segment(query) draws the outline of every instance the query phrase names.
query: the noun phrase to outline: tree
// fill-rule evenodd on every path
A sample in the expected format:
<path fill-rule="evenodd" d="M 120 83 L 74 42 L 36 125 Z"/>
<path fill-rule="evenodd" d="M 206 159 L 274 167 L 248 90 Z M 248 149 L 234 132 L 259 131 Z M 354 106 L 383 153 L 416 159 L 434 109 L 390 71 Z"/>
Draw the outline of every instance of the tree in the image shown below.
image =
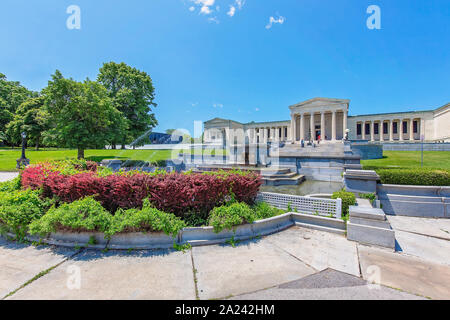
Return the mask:
<path fill-rule="evenodd" d="M 78 159 L 84 158 L 84 150 L 90 147 L 95 147 L 101 145 L 105 145 L 114 129 L 113 125 L 121 122 L 123 118 L 122 114 L 114 107 L 106 89 L 100 84 L 94 81 L 88 79 L 83 82 L 78 82 L 71 79 L 65 79 L 57 69 L 48 85 L 43 91 L 46 97 L 45 106 L 48 116 L 48 121 L 50 128 L 46 133 L 46 138 L 56 143 L 60 146 L 78 149 Z"/>
<path fill-rule="evenodd" d="M 128 144 L 132 143 L 144 134 L 150 131 L 157 125 L 157 121 L 152 111 L 152 107 L 156 107 L 154 100 L 154 89 L 151 78 L 147 73 L 131 67 L 124 63 L 118 64 L 114 62 L 105 63 L 99 71 L 98 80 L 102 85 L 106 87 L 116 109 L 123 113 L 127 123 L 126 128 L 120 132 L 118 130 L 111 147 L 115 148 L 116 144 L 121 143 L 123 149 Z"/>
<path fill-rule="evenodd" d="M 21 104 L 17 109 L 12 121 L 7 124 L 6 131 L 7 134 L 14 144 L 20 143 L 21 139 L 21 132 L 27 132 L 27 141 L 36 146 L 36 150 L 38 150 L 41 142 L 42 134 L 46 129 L 46 113 L 43 107 L 46 99 L 42 96 L 29 99 Z"/>
<path fill-rule="evenodd" d="M 0 73 L 0 134 L 3 138 L 1 139 L 12 145 L 12 142 L 6 134 L 6 127 L 9 122 L 13 120 L 15 112 L 20 105 L 31 97 L 36 96 L 36 94 L 30 91 L 23 86 L 18 82 L 12 81 L 8 81 L 4 74 Z"/>

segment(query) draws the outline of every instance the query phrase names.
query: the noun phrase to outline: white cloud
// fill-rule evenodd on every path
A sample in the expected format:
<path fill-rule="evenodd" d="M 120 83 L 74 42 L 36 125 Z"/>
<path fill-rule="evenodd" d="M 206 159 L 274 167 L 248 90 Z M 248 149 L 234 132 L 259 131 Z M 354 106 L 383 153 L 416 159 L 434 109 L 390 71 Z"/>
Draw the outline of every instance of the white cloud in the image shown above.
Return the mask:
<path fill-rule="evenodd" d="M 214 103 L 213 106 L 215 108 L 223 108 L 223 104 L 218 103 Z"/>
<path fill-rule="evenodd" d="M 235 2 L 239 10 L 241 10 L 244 4 L 245 4 L 245 0 L 235 0 Z"/>
<path fill-rule="evenodd" d="M 202 14 L 208 15 L 212 13 L 213 9 L 210 8 L 215 5 L 215 0 L 189 0 L 192 2 L 201 7 L 200 12 Z"/>
<path fill-rule="evenodd" d="M 195 12 L 195 7 L 193 6 L 192 5 L 189 9 L 189 11 L 193 12 L 194 10 Z"/>
<path fill-rule="evenodd" d="M 236 11 L 237 10 L 241 10 L 245 3 L 245 0 L 235 0 L 234 2 L 230 7 L 229 11 L 227 13 L 228 16 L 233 17 L 235 15 Z"/>
<path fill-rule="evenodd" d="M 285 21 L 286 20 L 285 17 L 281 16 L 279 16 L 276 20 L 275 18 L 271 16 L 269 19 L 269 23 L 270 24 L 266 25 L 266 29 L 270 29 L 273 25 L 274 24 L 283 24 Z"/>
<path fill-rule="evenodd" d="M 208 22 L 213 23 L 219 24 L 221 22 L 216 18 L 218 17 L 210 17 L 209 19 L 208 17 Z"/>
<path fill-rule="evenodd" d="M 232 6 L 230 6 L 230 8 L 228 12 L 227 11 L 227 16 L 228 14 L 231 18 L 232 17 L 234 16 L 236 11 L 236 7 Z"/>
<path fill-rule="evenodd" d="M 259 108 L 255 108 L 255 111 L 258 112 L 261 110 Z"/>

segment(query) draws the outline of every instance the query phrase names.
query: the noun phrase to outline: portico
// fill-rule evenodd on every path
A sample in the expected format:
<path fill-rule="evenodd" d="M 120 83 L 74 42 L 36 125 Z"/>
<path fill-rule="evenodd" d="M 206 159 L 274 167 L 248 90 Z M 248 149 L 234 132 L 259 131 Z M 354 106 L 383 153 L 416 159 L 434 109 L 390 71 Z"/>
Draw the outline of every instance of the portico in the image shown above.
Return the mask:
<path fill-rule="evenodd" d="M 292 143 L 298 143 L 301 141 L 316 141 L 336 143 L 344 138 L 347 127 L 348 112 L 349 106 L 349 100 L 332 99 L 322 98 L 315 98 L 296 105 L 290 106 L 291 114 L 291 127 Z"/>

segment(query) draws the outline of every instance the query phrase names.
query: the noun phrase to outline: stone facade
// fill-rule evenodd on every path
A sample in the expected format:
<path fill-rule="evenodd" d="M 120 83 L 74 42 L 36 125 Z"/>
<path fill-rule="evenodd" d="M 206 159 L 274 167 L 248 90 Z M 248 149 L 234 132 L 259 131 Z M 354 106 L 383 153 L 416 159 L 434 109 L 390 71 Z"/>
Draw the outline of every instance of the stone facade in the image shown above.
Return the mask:
<path fill-rule="evenodd" d="M 236 121 L 218 118 L 205 122 L 204 142 L 237 145 L 254 144 L 271 142 L 298 143 L 302 140 L 307 141 L 319 141 L 329 143 L 340 142 L 344 138 L 347 128 L 349 134 L 348 138 L 352 140 L 365 140 L 382 143 L 397 142 L 421 142 L 421 139 L 430 142 L 450 142 L 450 103 L 435 110 L 349 116 L 349 100 L 322 98 L 315 98 L 289 107 L 291 119 L 286 121 L 241 123 Z"/>

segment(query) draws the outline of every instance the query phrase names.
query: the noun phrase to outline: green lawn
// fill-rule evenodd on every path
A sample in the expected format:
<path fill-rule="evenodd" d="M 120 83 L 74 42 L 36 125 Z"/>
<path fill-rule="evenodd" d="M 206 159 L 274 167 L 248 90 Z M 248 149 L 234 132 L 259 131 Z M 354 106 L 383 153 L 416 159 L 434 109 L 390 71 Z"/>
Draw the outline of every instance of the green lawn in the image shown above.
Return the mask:
<path fill-rule="evenodd" d="M 406 167 L 410 168 L 417 167 L 421 167 L 421 151 L 384 151 L 384 159 L 366 160 L 361 161 L 364 167 L 390 168 L 397 167 Z M 431 168 L 450 169 L 450 151 L 424 151 L 424 167 Z"/>
<path fill-rule="evenodd" d="M 100 161 L 104 159 L 127 159 L 149 161 L 165 160 L 177 157 L 179 151 L 171 150 L 85 150 L 85 157 L 89 160 Z M 31 149 L 26 151 L 26 156 L 30 159 L 32 164 L 48 160 L 61 160 L 69 158 L 77 158 L 77 150 L 68 150 L 44 149 L 40 151 L 36 151 Z M 22 150 L 0 149 L 0 171 L 16 171 L 16 159 L 20 158 Z"/>

